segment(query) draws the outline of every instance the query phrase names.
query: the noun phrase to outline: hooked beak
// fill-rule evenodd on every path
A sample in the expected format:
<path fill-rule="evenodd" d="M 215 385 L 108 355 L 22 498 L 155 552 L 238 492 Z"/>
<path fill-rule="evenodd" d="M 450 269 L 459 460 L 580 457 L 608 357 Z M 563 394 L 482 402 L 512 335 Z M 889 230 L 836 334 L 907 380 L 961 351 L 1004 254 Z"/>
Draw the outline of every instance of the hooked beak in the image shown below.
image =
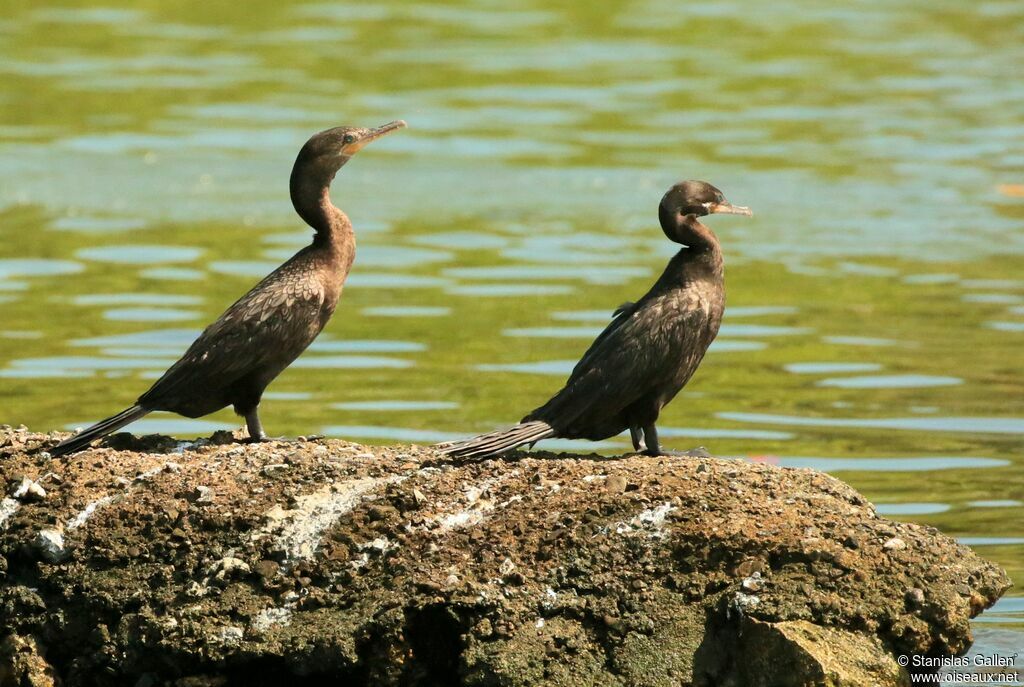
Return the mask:
<path fill-rule="evenodd" d="M 387 134 L 408 126 L 404 120 L 397 120 L 369 130 L 360 138 L 356 141 L 344 147 L 342 152 L 346 155 L 351 155 L 357 152 L 369 143 Z"/>
<path fill-rule="evenodd" d="M 748 207 L 731 205 L 727 200 L 720 203 L 705 203 L 704 205 L 709 214 L 732 214 L 737 215 L 752 216 L 752 210 Z"/>

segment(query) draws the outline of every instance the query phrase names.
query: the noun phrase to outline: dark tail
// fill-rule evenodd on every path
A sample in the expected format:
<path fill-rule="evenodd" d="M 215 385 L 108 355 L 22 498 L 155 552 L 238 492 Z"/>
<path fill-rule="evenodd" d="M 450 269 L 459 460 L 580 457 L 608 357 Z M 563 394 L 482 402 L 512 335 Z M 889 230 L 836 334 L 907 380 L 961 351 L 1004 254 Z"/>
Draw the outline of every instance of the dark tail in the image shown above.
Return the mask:
<path fill-rule="evenodd" d="M 61 456 L 81 450 L 96 439 L 106 436 L 149 413 L 151 411 L 138 405 L 133 406 L 84 430 L 78 434 L 60 443 L 48 452 L 53 456 Z"/>
<path fill-rule="evenodd" d="M 462 458 L 487 458 L 496 456 L 522 445 L 535 442 L 555 435 L 553 428 L 545 422 L 536 420 L 518 424 L 508 429 L 491 432 L 461 441 L 436 445 L 437 450 L 445 455 Z"/>

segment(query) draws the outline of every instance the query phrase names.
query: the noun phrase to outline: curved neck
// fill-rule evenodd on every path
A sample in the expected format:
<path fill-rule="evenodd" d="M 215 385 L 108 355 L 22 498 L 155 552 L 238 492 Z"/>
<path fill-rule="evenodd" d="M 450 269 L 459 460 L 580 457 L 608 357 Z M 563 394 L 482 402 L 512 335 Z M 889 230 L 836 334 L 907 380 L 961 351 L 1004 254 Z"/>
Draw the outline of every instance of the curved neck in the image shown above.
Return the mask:
<path fill-rule="evenodd" d="M 670 240 L 684 245 L 695 251 L 703 251 L 720 252 L 720 247 L 718 239 L 711 229 L 699 221 L 695 214 L 684 214 L 679 211 L 667 212 L 663 207 L 659 207 L 659 218 L 663 231 Z"/>
<path fill-rule="evenodd" d="M 313 245 L 337 245 L 350 241 L 353 233 L 351 224 L 347 216 L 331 202 L 329 192 L 336 170 L 327 170 L 307 167 L 297 162 L 292 172 L 290 180 L 290 195 L 295 210 L 304 221 L 317 232 Z"/>

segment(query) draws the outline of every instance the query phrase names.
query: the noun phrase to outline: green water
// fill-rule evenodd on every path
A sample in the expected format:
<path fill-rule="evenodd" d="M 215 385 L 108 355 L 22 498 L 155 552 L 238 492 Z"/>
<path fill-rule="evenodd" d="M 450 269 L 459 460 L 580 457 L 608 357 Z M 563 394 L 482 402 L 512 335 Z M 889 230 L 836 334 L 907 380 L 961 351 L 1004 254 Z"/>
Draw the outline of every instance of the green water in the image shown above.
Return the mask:
<path fill-rule="evenodd" d="M 333 196 L 357 226 L 359 246 L 355 268 L 334 320 L 311 351 L 272 385 L 262 409 L 271 434 L 325 433 L 373 443 L 441 440 L 510 423 L 548 398 L 616 306 L 643 293 L 673 251 L 656 224 L 656 205 L 666 187 L 681 178 L 709 179 L 756 216 L 709 220 L 726 246 L 729 304 L 721 337 L 690 385 L 663 414 L 662 433 L 668 445 L 832 471 L 864 492 L 887 515 L 934 525 L 974 545 L 1024 583 L 1024 235 L 1024 6 L 1015 0 L 828 3 L 790 0 L 759 6 L 738 2 L 521 3 L 515 12 L 498 3 L 249 3 L 213 9 L 208 2 L 46 3 L 5 0 L 0 31 L 0 420 L 43 430 L 81 426 L 128 406 L 223 308 L 310 238 L 287 197 L 287 177 L 297 149 L 313 131 L 337 124 L 373 125 L 403 117 L 411 128 L 368 147 L 338 175 Z M 189 436 L 239 424 L 228 410 L 198 422 L 154 416 L 134 428 Z M 1008 635 L 979 633 L 992 646 L 1019 641 L 1024 614 L 1011 603 L 986 616 L 1011 629 Z M 601 451 L 624 450 L 626 439 L 599 444 Z"/>

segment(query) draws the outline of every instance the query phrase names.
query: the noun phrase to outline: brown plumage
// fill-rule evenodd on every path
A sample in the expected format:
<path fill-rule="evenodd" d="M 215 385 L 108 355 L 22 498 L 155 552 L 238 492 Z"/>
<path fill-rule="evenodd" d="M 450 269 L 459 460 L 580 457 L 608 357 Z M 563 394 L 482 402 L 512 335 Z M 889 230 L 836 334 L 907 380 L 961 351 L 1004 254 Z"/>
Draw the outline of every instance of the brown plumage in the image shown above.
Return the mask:
<path fill-rule="evenodd" d="M 251 439 L 260 440 L 266 438 L 257 412 L 265 387 L 309 346 L 333 314 L 355 255 L 355 237 L 349 218 L 329 200 L 329 187 L 337 171 L 368 142 L 406 125 L 400 120 L 374 129 L 338 127 L 315 134 L 302 148 L 293 167 L 290 183 L 291 200 L 299 216 L 317 232 L 313 241 L 238 300 L 199 336 L 183 356 L 130 408 L 87 429 L 50 450 L 53 455 L 69 454 L 155 410 L 171 411 L 194 419 L 232 405 L 237 413 L 245 417 Z"/>
<path fill-rule="evenodd" d="M 437 447 L 441 452 L 456 457 L 485 458 L 549 437 L 598 440 L 609 438 L 629 428 L 635 449 L 656 455 L 662 453 L 655 424 L 662 408 L 671 401 L 692 376 L 718 332 L 724 310 L 725 295 L 722 252 L 716 235 L 697 218 L 711 213 L 751 214 L 749 209 L 730 205 L 717 188 L 700 181 L 685 181 L 670 188 L 659 205 L 659 220 L 668 239 L 685 246 L 671 259 L 661 277 L 639 301 L 619 307 L 606 329 L 598 336 L 575 367 L 563 389 L 513 427 Z"/>

